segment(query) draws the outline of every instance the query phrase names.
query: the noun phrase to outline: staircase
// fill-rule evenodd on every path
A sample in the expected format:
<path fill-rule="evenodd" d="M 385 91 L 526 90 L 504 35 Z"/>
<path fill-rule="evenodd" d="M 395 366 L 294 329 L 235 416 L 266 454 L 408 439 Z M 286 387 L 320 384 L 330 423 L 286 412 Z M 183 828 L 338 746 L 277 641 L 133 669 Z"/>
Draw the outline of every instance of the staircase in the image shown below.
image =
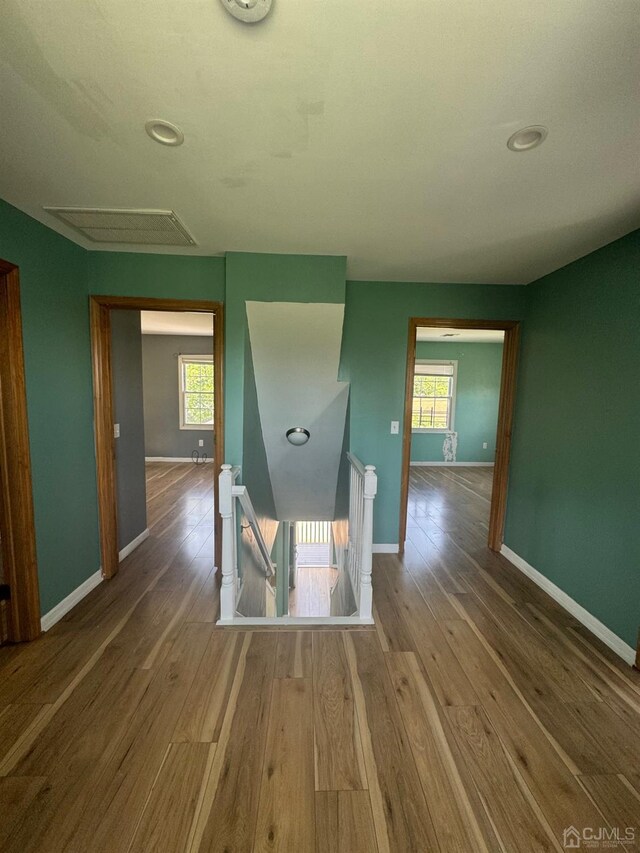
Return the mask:
<path fill-rule="evenodd" d="M 373 504 L 377 489 L 377 477 L 373 465 L 364 466 L 352 453 L 346 453 L 345 463 L 348 468 L 348 517 L 331 522 L 331 546 L 339 576 L 331 594 L 331 616 L 293 617 L 288 614 L 287 602 L 290 582 L 289 549 L 291 521 L 280 521 L 279 566 L 274 565 L 272 556 L 276 543 L 268 542 L 245 486 L 238 483 L 240 468 L 224 464 L 219 477 L 219 511 L 222 518 L 222 573 L 220 625 L 257 625 L 372 624 L 372 578 Z M 307 539 L 318 538 L 318 531 L 308 529 Z"/>

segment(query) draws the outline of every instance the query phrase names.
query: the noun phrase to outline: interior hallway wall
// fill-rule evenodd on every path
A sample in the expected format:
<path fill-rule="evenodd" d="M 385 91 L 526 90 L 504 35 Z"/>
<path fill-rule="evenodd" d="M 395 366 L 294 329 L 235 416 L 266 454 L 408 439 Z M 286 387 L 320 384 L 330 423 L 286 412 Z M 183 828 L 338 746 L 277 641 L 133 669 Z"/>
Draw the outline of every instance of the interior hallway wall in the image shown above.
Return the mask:
<path fill-rule="evenodd" d="M 129 310 L 114 310 L 110 312 L 111 328 L 113 400 L 115 423 L 119 424 L 120 436 L 115 441 L 116 478 L 117 488 L 118 551 L 122 549 L 144 532 L 147 526 L 146 499 L 142 356 L 142 340 L 139 311 Z"/>
<path fill-rule="evenodd" d="M 180 406 L 178 354 L 189 355 L 213 354 L 213 337 L 189 335 L 146 335 L 142 336 L 142 346 L 145 447 L 145 456 L 150 457 L 164 457 L 191 458 L 193 452 L 206 453 L 208 459 L 213 459 L 214 437 L 212 425 L 202 429 L 180 429 Z M 198 446 L 199 439 L 204 442 L 203 447 Z"/>
<path fill-rule="evenodd" d="M 440 284 L 348 281 L 340 379 L 351 382 L 350 429 L 351 449 L 363 463 L 377 465 L 378 493 L 374 503 L 374 542 L 386 544 L 398 543 L 403 418 L 409 317 L 422 317 L 521 320 L 525 313 L 527 287 L 468 284 Z M 392 434 L 389 427 L 392 420 L 400 421 L 400 434 Z"/>
<path fill-rule="evenodd" d="M 27 398 L 41 611 L 45 614 L 100 568 L 93 423 L 89 313 L 87 290 L 87 251 L 4 202 L 0 200 L 0 257 L 19 266 Z"/>
<path fill-rule="evenodd" d="M 637 340 L 640 323 L 640 230 L 527 286 L 528 312 L 523 332 L 514 432 L 505 543 L 635 649 L 640 619 L 640 456 L 637 449 L 640 432 L 640 348 Z"/>

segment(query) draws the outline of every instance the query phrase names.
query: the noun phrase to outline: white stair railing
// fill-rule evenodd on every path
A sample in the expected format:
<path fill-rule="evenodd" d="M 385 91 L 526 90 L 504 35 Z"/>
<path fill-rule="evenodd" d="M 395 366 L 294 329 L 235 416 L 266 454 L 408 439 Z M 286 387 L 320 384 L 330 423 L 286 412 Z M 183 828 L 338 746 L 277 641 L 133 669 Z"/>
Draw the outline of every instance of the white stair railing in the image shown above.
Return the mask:
<path fill-rule="evenodd" d="M 245 518 L 253 533 L 262 560 L 265 579 L 272 577 L 275 573 L 269 550 L 262 535 L 256 514 L 246 487 L 242 485 L 235 485 L 240 472 L 240 467 L 223 464 L 219 477 L 219 511 L 222 518 L 222 580 L 220 594 L 220 623 L 236 621 L 236 617 L 240 618 L 236 608 L 238 592 L 237 518 L 237 502 L 239 501 Z"/>
<path fill-rule="evenodd" d="M 374 466 L 369 465 L 365 466 L 351 453 L 347 453 L 350 466 L 349 529 L 346 567 L 349 574 L 358 610 L 357 615 L 360 620 L 372 620 L 372 584 L 371 580 L 373 535 L 373 502 L 377 492 L 377 477 Z"/>

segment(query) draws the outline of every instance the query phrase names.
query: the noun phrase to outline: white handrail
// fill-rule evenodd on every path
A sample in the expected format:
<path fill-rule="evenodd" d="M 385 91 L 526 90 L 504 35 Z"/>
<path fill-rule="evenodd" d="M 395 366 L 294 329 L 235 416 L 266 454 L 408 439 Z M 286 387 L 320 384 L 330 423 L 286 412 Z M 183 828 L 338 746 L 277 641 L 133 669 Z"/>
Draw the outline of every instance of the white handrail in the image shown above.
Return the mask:
<path fill-rule="evenodd" d="M 276 573 L 270 555 L 269 550 L 264 540 L 254 508 L 245 485 L 234 485 L 232 488 L 232 496 L 239 499 L 245 516 L 252 530 L 265 565 L 265 573 L 269 578 Z"/>
<path fill-rule="evenodd" d="M 347 452 L 347 458 L 352 466 L 364 477 L 365 473 L 365 467 L 358 458 L 349 452 Z"/>
<path fill-rule="evenodd" d="M 347 558 L 347 568 L 351 581 L 360 619 L 372 619 L 372 586 L 371 582 L 373 533 L 373 502 L 377 492 L 377 477 L 374 466 L 364 465 L 352 454 L 348 452 L 347 456 L 350 463 L 349 520 L 349 538 Z"/>
<path fill-rule="evenodd" d="M 241 469 L 224 463 L 219 476 L 219 511 L 222 518 L 222 580 L 220 594 L 220 621 L 233 621 L 237 615 L 236 609 L 238 589 L 237 535 L 237 516 L 236 505 L 239 500 L 243 512 L 251 528 L 265 565 L 265 581 L 275 573 L 268 549 L 261 532 L 255 511 L 245 486 L 235 485 Z"/>

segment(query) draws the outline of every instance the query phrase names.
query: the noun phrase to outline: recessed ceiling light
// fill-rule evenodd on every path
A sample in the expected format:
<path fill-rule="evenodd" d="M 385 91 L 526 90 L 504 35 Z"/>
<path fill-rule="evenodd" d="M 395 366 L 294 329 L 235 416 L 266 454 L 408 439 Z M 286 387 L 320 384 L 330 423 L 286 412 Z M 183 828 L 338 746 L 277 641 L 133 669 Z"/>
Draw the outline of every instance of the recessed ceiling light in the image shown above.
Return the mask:
<path fill-rule="evenodd" d="M 266 17 L 270 10 L 272 5 L 272 0 L 221 0 L 222 4 L 233 17 L 241 21 L 248 23 L 256 23 Z"/>
<path fill-rule="evenodd" d="M 547 128 L 543 126 L 530 126 L 521 129 L 514 133 L 509 139 L 506 146 L 511 150 L 517 152 L 526 151 L 538 146 L 544 141 L 547 136 L 548 132 Z"/>
<path fill-rule="evenodd" d="M 145 125 L 146 132 L 153 140 L 161 144 L 169 146 L 178 146 L 182 144 L 184 140 L 184 136 L 181 130 L 175 125 L 164 120 L 156 119 L 148 121 Z"/>

